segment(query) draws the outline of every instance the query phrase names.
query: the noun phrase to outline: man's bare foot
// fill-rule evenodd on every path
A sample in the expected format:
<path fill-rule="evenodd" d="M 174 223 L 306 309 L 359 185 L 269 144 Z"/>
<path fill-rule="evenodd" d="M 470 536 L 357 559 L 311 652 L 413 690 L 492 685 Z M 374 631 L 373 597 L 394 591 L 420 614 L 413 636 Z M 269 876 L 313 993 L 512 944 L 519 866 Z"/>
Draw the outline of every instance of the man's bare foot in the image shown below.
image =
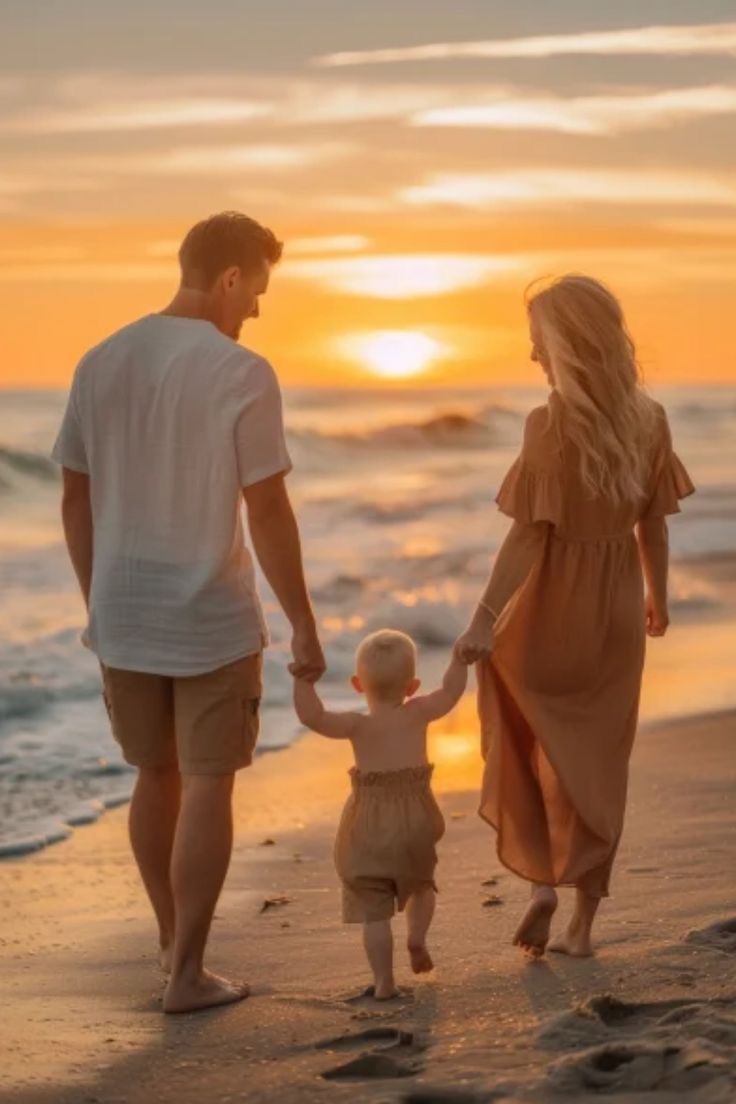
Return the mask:
<path fill-rule="evenodd" d="M 173 945 L 169 945 L 160 947 L 159 962 L 162 972 L 168 975 L 171 973 L 173 957 Z"/>
<path fill-rule="evenodd" d="M 590 957 L 594 955 L 594 951 L 591 940 L 589 935 L 581 934 L 574 934 L 568 930 L 556 939 L 549 943 L 549 951 L 557 953 L 564 954 L 574 957 Z"/>
<path fill-rule="evenodd" d="M 514 936 L 513 944 L 518 946 L 532 957 L 538 958 L 544 954 L 549 937 L 551 920 L 557 908 L 557 894 L 552 887 L 540 886 L 534 890 L 531 901 Z"/>
<path fill-rule="evenodd" d="M 425 944 L 417 945 L 408 944 L 408 949 L 412 971 L 416 974 L 426 973 L 431 972 L 434 968 L 434 963 Z"/>
<path fill-rule="evenodd" d="M 163 1011 L 170 1014 L 191 1012 L 241 1001 L 249 996 L 250 988 L 246 983 L 233 982 L 204 970 L 200 976 L 194 980 L 170 979 L 164 994 L 163 1003 Z"/>

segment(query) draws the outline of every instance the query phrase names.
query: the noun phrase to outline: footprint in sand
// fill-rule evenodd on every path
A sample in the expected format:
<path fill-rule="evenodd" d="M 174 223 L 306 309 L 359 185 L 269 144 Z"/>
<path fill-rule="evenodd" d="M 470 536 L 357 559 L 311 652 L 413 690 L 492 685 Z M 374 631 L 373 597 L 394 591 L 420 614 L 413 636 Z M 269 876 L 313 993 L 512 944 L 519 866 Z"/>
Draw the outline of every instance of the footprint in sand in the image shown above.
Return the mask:
<path fill-rule="evenodd" d="M 509 1104 L 513 1104 L 512 1100 L 503 1094 L 491 1092 L 478 1092 L 437 1087 L 433 1088 L 429 1087 L 424 1089 L 412 1091 L 401 1098 L 403 1104 L 491 1104 L 491 1102 L 504 1100 Z"/>
<path fill-rule="evenodd" d="M 706 1001 L 676 1000 L 653 1002 L 625 1002 L 609 995 L 595 997 L 548 1022 L 540 1031 L 536 1041 L 541 1048 L 554 1050 L 590 1047 L 598 1043 L 608 1043 L 614 1034 L 625 1041 L 640 1039 L 644 1036 L 656 1042 L 711 1042 L 721 1045 L 736 1046 L 736 1002 L 725 998 Z"/>
<path fill-rule="evenodd" d="M 710 947 L 732 954 L 736 954 L 736 916 L 725 920 L 714 923 L 704 928 L 688 932 L 685 938 L 687 942 Z"/>
<path fill-rule="evenodd" d="M 413 990 L 409 987 L 405 988 L 403 987 L 399 988 L 393 996 L 385 999 L 375 999 L 375 987 L 371 985 L 357 993 L 345 996 L 340 998 L 342 1003 L 353 1005 L 358 1005 L 366 1003 L 374 1009 L 377 1005 L 393 1005 L 398 1002 L 403 1002 L 412 1001 L 414 998 Z"/>
<path fill-rule="evenodd" d="M 318 1042 L 317 1049 L 337 1052 L 356 1049 L 368 1044 L 386 1043 L 360 1054 L 348 1061 L 323 1071 L 321 1077 L 327 1080 L 355 1080 L 394 1079 L 414 1076 L 423 1069 L 417 1057 L 425 1049 L 416 1042 L 412 1033 L 390 1027 L 376 1027 Z"/>
<path fill-rule="evenodd" d="M 688 1095 L 705 1086 L 726 1089 L 732 1082 L 728 1061 L 714 1050 L 695 1043 L 680 1044 L 651 1041 L 631 1041 L 595 1047 L 560 1059 L 549 1068 L 548 1083 L 554 1091 L 574 1095 L 591 1092 L 611 1094 L 660 1091 Z"/>

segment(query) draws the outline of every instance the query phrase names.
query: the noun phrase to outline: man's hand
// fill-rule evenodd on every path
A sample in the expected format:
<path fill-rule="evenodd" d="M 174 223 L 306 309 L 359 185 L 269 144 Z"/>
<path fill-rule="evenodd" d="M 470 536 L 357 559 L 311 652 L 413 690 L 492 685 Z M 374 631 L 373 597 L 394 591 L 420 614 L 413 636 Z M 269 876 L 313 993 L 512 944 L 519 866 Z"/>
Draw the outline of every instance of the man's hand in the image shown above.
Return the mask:
<path fill-rule="evenodd" d="M 290 673 L 297 679 L 301 679 L 313 683 L 319 680 L 326 670 L 326 665 L 323 652 L 319 640 L 314 622 L 294 628 L 292 639 L 292 649 L 293 661 L 288 668 Z"/>

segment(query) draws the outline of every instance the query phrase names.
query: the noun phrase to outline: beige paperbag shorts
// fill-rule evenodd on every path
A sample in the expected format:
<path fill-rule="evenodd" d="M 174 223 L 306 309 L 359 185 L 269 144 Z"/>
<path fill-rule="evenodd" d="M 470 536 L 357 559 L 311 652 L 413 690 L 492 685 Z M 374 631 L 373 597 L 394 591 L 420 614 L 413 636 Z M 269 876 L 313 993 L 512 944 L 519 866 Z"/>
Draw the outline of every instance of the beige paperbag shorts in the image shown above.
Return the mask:
<path fill-rule="evenodd" d="M 345 923 L 364 923 L 387 919 L 403 909 L 408 898 L 419 890 L 436 887 L 434 877 L 437 861 L 436 844 L 445 832 L 444 820 L 431 789 L 432 764 L 395 771 L 363 773 L 356 768 L 351 769 L 352 792 L 343 811 L 335 844 L 335 864 L 342 883 L 343 919 Z"/>

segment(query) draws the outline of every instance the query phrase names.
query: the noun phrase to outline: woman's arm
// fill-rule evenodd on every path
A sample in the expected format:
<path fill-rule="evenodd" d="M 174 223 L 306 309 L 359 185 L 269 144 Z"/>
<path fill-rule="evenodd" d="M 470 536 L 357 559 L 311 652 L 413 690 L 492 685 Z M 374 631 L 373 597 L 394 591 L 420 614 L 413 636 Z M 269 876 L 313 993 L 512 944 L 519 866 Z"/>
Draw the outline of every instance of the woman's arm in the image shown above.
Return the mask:
<path fill-rule="evenodd" d="M 667 585 L 669 558 L 668 529 L 665 517 L 654 517 L 650 519 L 642 519 L 637 526 L 637 537 L 641 562 L 647 587 L 646 610 L 646 628 L 649 635 L 655 637 L 664 635 L 669 624 Z"/>
<path fill-rule="evenodd" d="M 497 555 L 490 578 L 480 597 L 479 602 L 468 627 L 456 644 L 456 652 L 462 661 L 469 664 L 490 654 L 493 643 L 493 627 L 502 610 L 526 579 L 539 556 L 546 539 L 548 528 L 548 522 L 521 523 L 514 521 Z"/>

